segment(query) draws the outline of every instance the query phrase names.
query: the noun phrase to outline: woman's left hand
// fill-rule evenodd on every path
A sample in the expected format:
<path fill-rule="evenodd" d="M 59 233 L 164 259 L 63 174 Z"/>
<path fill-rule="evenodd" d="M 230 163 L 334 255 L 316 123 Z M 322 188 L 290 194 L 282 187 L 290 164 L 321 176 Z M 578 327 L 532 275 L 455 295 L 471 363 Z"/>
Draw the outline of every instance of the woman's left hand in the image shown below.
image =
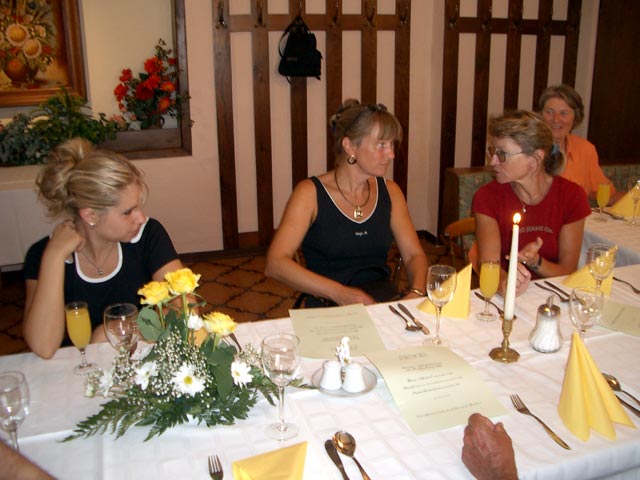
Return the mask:
<path fill-rule="evenodd" d="M 518 260 L 525 265 L 533 265 L 538 263 L 539 259 L 539 251 L 543 244 L 543 240 L 539 236 L 535 241 L 528 244 L 519 251 L 518 256 Z"/>

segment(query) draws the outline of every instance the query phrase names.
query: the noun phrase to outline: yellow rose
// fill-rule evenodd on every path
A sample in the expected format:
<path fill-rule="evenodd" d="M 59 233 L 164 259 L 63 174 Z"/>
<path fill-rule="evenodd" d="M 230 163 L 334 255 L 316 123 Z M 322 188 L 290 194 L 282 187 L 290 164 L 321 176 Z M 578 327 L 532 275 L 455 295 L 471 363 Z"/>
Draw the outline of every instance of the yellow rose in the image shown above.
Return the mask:
<path fill-rule="evenodd" d="M 173 272 L 170 272 L 165 275 L 165 279 L 169 285 L 169 289 L 173 295 L 178 295 L 193 293 L 195 289 L 199 286 L 198 282 L 201 276 L 200 274 L 195 274 L 188 268 L 184 268 Z"/>
<path fill-rule="evenodd" d="M 220 312 L 215 311 L 203 316 L 204 328 L 210 333 L 214 333 L 220 336 L 226 336 L 231 334 L 236 329 L 236 324 L 230 316 Z"/>
<path fill-rule="evenodd" d="M 154 306 L 164 302 L 169 296 L 169 286 L 166 282 L 152 281 L 143 286 L 137 293 L 145 298 L 141 299 L 141 304 L 145 304 Z"/>

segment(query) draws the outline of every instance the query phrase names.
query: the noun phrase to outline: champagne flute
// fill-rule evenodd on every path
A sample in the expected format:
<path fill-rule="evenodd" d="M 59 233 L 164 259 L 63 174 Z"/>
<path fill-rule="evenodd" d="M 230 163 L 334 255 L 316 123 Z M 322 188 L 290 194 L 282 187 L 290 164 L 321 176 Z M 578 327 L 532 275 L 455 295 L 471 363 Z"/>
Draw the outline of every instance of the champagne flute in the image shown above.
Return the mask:
<path fill-rule="evenodd" d="M 4 430 L 8 432 L 14 449 L 19 452 L 19 447 L 17 437 L 17 429 L 29 412 L 28 407 L 29 407 L 30 397 L 29 389 L 24 376 L 21 372 L 15 371 L 10 371 L 0 374 L 0 424 Z"/>
<path fill-rule="evenodd" d="M 599 210 L 600 215 L 594 219 L 597 221 L 604 222 L 608 220 L 603 216 L 603 208 L 607 206 L 609 202 L 610 198 L 611 190 L 611 185 L 608 183 L 599 183 L 597 191 L 597 203 Z"/>
<path fill-rule="evenodd" d="M 435 335 L 432 340 L 432 344 L 439 345 L 443 343 L 439 335 L 441 312 L 442 307 L 448 303 L 452 299 L 456 286 L 456 271 L 452 266 L 436 264 L 429 267 L 428 271 L 426 288 L 430 301 L 434 304 L 436 311 L 436 326 Z"/>
<path fill-rule="evenodd" d="M 604 280 L 611 274 L 615 265 L 617 248 L 604 244 L 593 244 L 589 249 L 587 253 L 587 261 L 591 275 L 595 278 L 596 284 L 596 288 L 600 291 L 602 282 Z"/>
<path fill-rule="evenodd" d="M 88 363 L 86 357 L 86 348 L 89 343 L 91 338 L 92 330 L 87 303 L 82 301 L 74 301 L 65 305 L 66 326 L 68 334 L 73 344 L 81 352 L 81 363 L 75 366 L 73 372 L 79 375 L 83 375 L 97 367 L 94 363 Z"/>
<path fill-rule="evenodd" d="M 138 311 L 137 307 L 130 303 L 118 303 L 107 306 L 104 312 L 103 318 L 106 335 L 109 341 L 117 351 L 124 347 L 129 350 L 136 344 L 140 337 L 137 321 Z"/>
<path fill-rule="evenodd" d="M 636 226 L 640 225 L 640 223 L 636 223 L 636 213 L 637 209 L 638 201 L 640 201 L 640 178 L 632 178 L 628 180 L 628 188 L 629 194 L 633 202 L 633 213 L 629 225 Z"/>
<path fill-rule="evenodd" d="M 602 291 L 596 288 L 590 287 L 580 287 L 572 290 L 570 297 L 570 315 L 573 325 L 579 330 L 582 340 L 586 332 L 591 327 L 600 319 L 604 302 L 604 295 Z"/>
<path fill-rule="evenodd" d="M 476 314 L 476 318 L 482 321 L 493 321 L 497 319 L 496 315 L 489 310 L 489 304 L 491 299 L 496 293 L 498 289 L 500 276 L 500 263 L 495 260 L 482 260 L 480 268 L 480 291 L 485 300 L 484 311 Z"/>
<path fill-rule="evenodd" d="M 269 425 L 265 428 L 265 434 L 269 437 L 281 441 L 295 437 L 298 433 L 299 427 L 295 423 L 285 422 L 284 415 L 284 389 L 293 379 L 296 373 L 300 359 L 297 353 L 299 338 L 295 335 L 280 333 L 263 338 L 261 349 L 262 363 L 266 374 L 278 388 L 279 404 L 279 421 Z"/>

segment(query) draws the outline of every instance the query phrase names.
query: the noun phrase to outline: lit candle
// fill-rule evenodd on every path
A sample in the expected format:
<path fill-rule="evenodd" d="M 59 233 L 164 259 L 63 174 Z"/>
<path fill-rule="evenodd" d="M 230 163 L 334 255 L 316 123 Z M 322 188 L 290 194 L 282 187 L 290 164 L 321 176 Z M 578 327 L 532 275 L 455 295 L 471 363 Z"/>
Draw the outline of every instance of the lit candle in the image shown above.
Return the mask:
<path fill-rule="evenodd" d="M 504 310 L 504 320 L 512 320 L 514 315 L 517 271 L 518 257 L 518 251 L 519 223 L 521 219 L 521 215 L 518 212 L 513 215 L 513 225 L 511 246 L 509 258 L 509 263 L 507 277 L 507 283 L 505 295 Z"/>

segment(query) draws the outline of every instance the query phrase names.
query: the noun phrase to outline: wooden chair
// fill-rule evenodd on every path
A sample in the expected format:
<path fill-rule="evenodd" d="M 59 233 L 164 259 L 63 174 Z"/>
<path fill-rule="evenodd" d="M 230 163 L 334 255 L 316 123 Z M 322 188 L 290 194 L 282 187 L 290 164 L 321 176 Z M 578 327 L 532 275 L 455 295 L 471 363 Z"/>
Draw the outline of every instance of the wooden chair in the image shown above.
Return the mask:
<path fill-rule="evenodd" d="M 442 242 L 446 247 L 448 252 L 451 256 L 452 265 L 455 266 L 461 259 L 465 266 L 470 260 L 468 252 L 474 247 L 468 247 L 469 241 L 465 241 L 465 236 L 473 235 L 475 232 L 475 217 L 469 216 L 455 221 L 446 226 L 441 237 Z M 477 257 L 477 253 L 474 255 Z"/>

